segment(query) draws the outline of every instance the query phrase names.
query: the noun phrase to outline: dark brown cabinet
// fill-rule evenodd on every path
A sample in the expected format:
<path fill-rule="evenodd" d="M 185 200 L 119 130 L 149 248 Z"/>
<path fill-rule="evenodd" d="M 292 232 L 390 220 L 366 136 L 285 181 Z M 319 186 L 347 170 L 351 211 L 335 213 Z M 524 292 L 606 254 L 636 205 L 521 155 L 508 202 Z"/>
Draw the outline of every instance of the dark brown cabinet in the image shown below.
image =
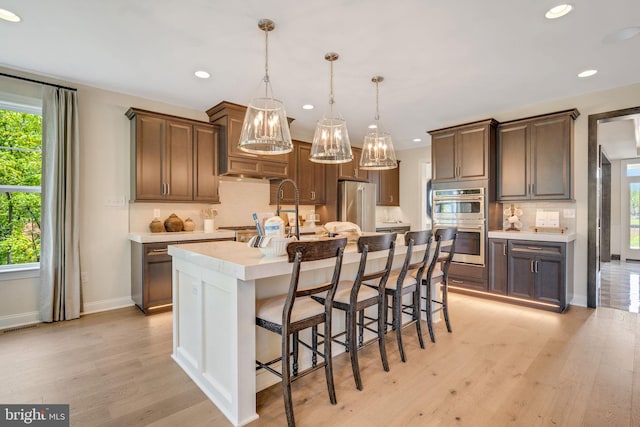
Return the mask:
<path fill-rule="evenodd" d="M 568 277 L 567 264 L 567 258 L 572 251 L 573 243 L 495 239 L 491 238 L 489 242 L 489 287 L 491 292 L 517 298 L 517 302 L 526 304 L 529 300 L 533 306 L 557 311 L 565 311 L 567 304 L 566 298 Z"/>
<path fill-rule="evenodd" d="M 360 169 L 359 165 L 362 152 L 362 149 L 356 147 L 352 147 L 353 160 L 351 162 L 339 164 L 338 167 L 338 179 L 341 180 L 368 181 L 369 178 L 367 170 Z"/>
<path fill-rule="evenodd" d="M 507 276 L 508 268 L 507 245 L 507 240 L 503 239 L 489 239 L 488 251 L 489 261 L 488 282 L 489 292 L 505 295 L 507 292 Z"/>
<path fill-rule="evenodd" d="M 303 205 L 317 205 L 325 203 L 325 165 L 320 163 L 316 163 L 309 160 L 311 151 L 311 144 L 299 141 L 293 141 L 294 145 L 294 149 L 289 155 L 288 178 L 293 180 L 297 184 L 300 198 L 299 202 Z M 281 203 L 288 204 L 292 204 L 296 201 L 293 187 L 285 184 L 281 189 L 280 199 Z M 270 203 L 275 204 L 277 201 L 277 192 L 281 180 L 271 180 Z"/>
<path fill-rule="evenodd" d="M 168 246 L 172 245 L 199 242 L 207 242 L 227 240 L 234 240 L 230 239 L 212 239 L 191 241 L 146 243 L 131 242 L 131 292 L 132 298 L 137 307 L 145 314 L 171 310 L 172 306 L 172 258 L 168 253 Z"/>
<path fill-rule="evenodd" d="M 497 197 L 499 201 L 550 200 L 571 200 L 571 157 L 573 142 L 573 123 L 580 113 L 574 109 L 536 117 L 503 123 L 498 126 L 497 157 Z"/>
<path fill-rule="evenodd" d="M 219 203 L 216 155 L 218 140 L 218 127 L 210 124 L 132 108 L 125 113 L 131 121 L 131 198 L 136 201 L 162 201 L 185 202 L 197 201 Z"/>
<path fill-rule="evenodd" d="M 271 155 L 258 155 L 242 151 L 238 147 L 246 110 L 245 106 L 224 101 L 206 111 L 211 122 L 220 125 L 221 133 L 218 155 L 218 166 L 220 175 L 239 176 L 258 178 L 286 178 L 288 174 L 289 154 Z M 290 123 L 294 119 L 288 119 Z"/>
<path fill-rule="evenodd" d="M 494 165 L 493 158 L 495 151 L 495 129 L 497 122 L 492 119 L 452 127 L 429 131 L 432 138 L 432 171 L 433 182 L 444 182 L 489 179 L 491 174 L 491 169 Z"/>
<path fill-rule="evenodd" d="M 400 206 L 400 161 L 398 161 L 398 166 L 394 169 L 375 171 L 368 171 L 369 181 L 373 183 L 377 184 L 377 193 L 376 206 Z"/>

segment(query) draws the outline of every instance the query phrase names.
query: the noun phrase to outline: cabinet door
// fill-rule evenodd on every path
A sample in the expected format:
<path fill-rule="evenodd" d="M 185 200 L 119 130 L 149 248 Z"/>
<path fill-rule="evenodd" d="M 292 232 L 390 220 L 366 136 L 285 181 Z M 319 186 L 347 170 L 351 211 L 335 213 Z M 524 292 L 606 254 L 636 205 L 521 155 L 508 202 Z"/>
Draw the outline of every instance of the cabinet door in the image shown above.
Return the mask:
<path fill-rule="evenodd" d="M 193 155 L 192 124 L 183 122 L 166 120 L 165 149 L 165 176 L 166 190 L 165 199 L 178 201 L 193 200 Z"/>
<path fill-rule="evenodd" d="M 484 126 L 460 130 L 457 135 L 457 140 L 458 180 L 488 179 L 488 128 Z"/>
<path fill-rule="evenodd" d="M 219 203 L 219 183 L 217 163 L 217 156 L 219 139 L 218 138 L 218 130 L 210 126 L 193 125 L 193 129 L 194 189 L 193 200 L 206 202 Z"/>
<path fill-rule="evenodd" d="M 508 267 L 508 295 L 510 296 L 531 299 L 534 297 L 534 288 L 535 276 L 533 272 L 533 264 L 535 261 L 535 257 L 525 252 L 510 251 Z"/>
<path fill-rule="evenodd" d="M 297 151 L 297 183 L 299 188 L 301 204 L 320 204 L 324 203 L 324 183 L 325 179 L 324 168 L 322 164 L 312 162 L 309 160 L 311 152 L 311 145 L 306 143 L 299 143 Z"/>
<path fill-rule="evenodd" d="M 542 255 L 537 257 L 536 262 L 536 275 L 535 298 L 540 301 L 564 306 L 563 286 L 564 280 L 564 271 L 563 258 L 554 256 L 548 256 Z"/>
<path fill-rule="evenodd" d="M 163 165 L 163 144 L 165 128 L 165 120 L 157 117 L 138 114 L 135 119 L 136 121 L 135 134 L 136 175 L 135 196 L 135 200 L 162 200 L 164 196 Z"/>
<path fill-rule="evenodd" d="M 531 191 L 533 199 L 570 199 L 570 193 L 571 133 L 571 117 L 565 116 L 534 121 L 531 125 L 531 165 L 530 182 L 532 186 Z"/>
<path fill-rule="evenodd" d="M 527 124 L 518 124 L 516 125 L 506 125 L 498 128 L 497 161 L 497 196 L 498 200 L 522 200 L 529 198 L 528 183 L 529 155 L 529 134 Z"/>
<path fill-rule="evenodd" d="M 451 131 L 443 134 L 434 134 L 432 137 L 432 153 L 433 181 L 436 182 L 455 181 L 457 177 L 455 137 L 455 131 Z"/>
<path fill-rule="evenodd" d="M 172 262 L 171 257 L 167 253 L 167 246 L 175 242 L 163 243 L 145 244 L 144 287 L 143 291 L 144 297 L 144 309 L 151 307 L 172 303 Z"/>
<path fill-rule="evenodd" d="M 501 239 L 489 239 L 489 270 L 488 274 L 489 286 L 489 291 L 492 292 L 506 295 L 507 291 L 508 266 L 507 245 L 507 240 Z"/>
<path fill-rule="evenodd" d="M 348 180 L 355 180 L 368 181 L 368 171 L 360 169 L 359 166 L 362 150 L 356 147 L 352 147 L 353 160 L 347 163 L 343 163 L 338 165 L 339 179 Z"/>
<path fill-rule="evenodd" d="M 390 170 L 373 171 L 369 171 L 369 176 L 370 182 L 377 184 L 377 196 L 376 205 L 381 206 L 400 206 L 399 193 L 399 174 L 400 162 L 398 162 L 398 167 Z"/>

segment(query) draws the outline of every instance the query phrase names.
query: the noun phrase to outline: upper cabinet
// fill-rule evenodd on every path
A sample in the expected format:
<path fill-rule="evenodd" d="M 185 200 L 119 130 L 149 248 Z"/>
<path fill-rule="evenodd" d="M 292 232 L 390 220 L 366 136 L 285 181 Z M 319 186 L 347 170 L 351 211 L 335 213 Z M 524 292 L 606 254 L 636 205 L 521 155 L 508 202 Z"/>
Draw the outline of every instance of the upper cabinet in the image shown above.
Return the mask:
<path fill-rule="evenodd" d="M 288 174 L 289 154 L 275 155 L 258 155 L 242 151 L 238 147 L 246 110 L 245 106 L 224 101 L 206 111 L 211 122 L 220 125 L 220 141 L 218 154 L 219 168 L 220 175 L 241 176 L 256 178 L 286 178 Z M 289 118 L 289 124 L 294 119 Z"/>
<path fill-rule="evenodd" d="M 444 182 L 485 179 L 489 179 L 491 174 L 492 160 L 495 144 L 495 130 L 497 123 L 493 118 L 483 121 L 452 127 L 430 131 L 429 133 L 432 137 L 432 158 L 433 182 Z"/>
<path fill-rule="evenodd" d="M 503 123 L 498 126 L 497 156 L 497 201 L 550 200 L 570 200 L 572 196 L 571 165 L 573 138 L 573 123 L 580 113 L 575 109 Z"/>
<path fill-rule="evenodd" d="M 219 203 L 216 155 L 218 147 L 218 127 L 207 123 L 147 111 L 134 108 L 130 108 L 125 115 L 131 120 L 131 199 L 135 201 L 162 201 L 185 202 L 197 201 Z"/>
<path fill-rule="evenodd" d="M 399 179 L 400 161 L 398 161 L 398 166 L 394 169 L 375 171 L 369 171 L 369 176 L 370 182 L 377 184 L 377 195 L 376 206 L 400 206 L 399 188 L 400 184 Z"/>
<path fill-rule="evenodd" d="M 309 160 L 311 151 L 311 144 L 299 141 L 293 141 L 294 145 L 294 149 L 289 155 L 288 178 L 296 182 L 299 192 L 299 203 L 302 205 L 319 205 L 325 203 L 325 165 L 320 163 L 314 163 Z M 281 188 L 280 201 L 283 204 L 293 204 L 295 201 L 295 195 L 292 186 L 286 184 Z M 270 201 L 274 205 L 277 201 L 277 192 L 281 180 L 272 180 L 271 184 Z"/>
<path fill-rule="evenodd" d="M 338 179 L 341 180 L 368 181 L 368 171 L 359 168 L 359 166 L 362 150 L 362 148 L 352 147 L 353 160 L 350 162 L 338 164 Z"/>

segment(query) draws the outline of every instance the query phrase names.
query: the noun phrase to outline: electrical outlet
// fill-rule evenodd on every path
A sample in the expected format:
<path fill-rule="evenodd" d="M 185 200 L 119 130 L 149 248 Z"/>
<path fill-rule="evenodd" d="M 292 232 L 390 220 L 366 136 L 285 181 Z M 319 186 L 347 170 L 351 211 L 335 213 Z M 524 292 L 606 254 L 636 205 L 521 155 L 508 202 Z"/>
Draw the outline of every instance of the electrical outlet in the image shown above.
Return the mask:
<path fill-rule="evenodd" d="M 570 208 L 568 209 L 563 209 L 563 217 L 566 218 L 575 218 L 576 211 L 575 210 L 575 209 Z"/>
<path fill-rule="evenodd" d="M 156 218 L 160 218 L 160 209 L 153 209 L 153 217 Z"/>

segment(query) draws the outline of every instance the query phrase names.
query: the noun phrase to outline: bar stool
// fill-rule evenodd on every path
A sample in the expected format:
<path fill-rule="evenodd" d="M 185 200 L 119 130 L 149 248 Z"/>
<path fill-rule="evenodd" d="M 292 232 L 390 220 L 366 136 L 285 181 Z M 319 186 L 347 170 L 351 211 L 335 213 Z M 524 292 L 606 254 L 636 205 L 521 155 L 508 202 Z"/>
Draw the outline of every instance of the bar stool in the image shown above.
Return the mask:
<path fill-rule="evenodd" d="M 426 290 L 424 299 L 427 324 L 430 336 L 432 342 L 435 343 L 435 336 L 433 330 L 433 323 L 432 318 L 433 314 L 439 311 L 443 312 L 446 325 L 448 332 L 452 332 L 449 320 L 448 305 L 448 270 L 455 251 L 455 242 L 457 235 L 457 228 L 442 228 L 435 231 L 434 236 L 436 243 L 435 250 L 427 271 L 426 277 L 422 280 L 422 285 L 426 286 Z M 441 283 L 442 295 L 440 300 L 433 298 L 431 290 L 433 283 Z M 438 304 L 437 308 L 433 309 L 431 304 Z"/>
<path fill-rule="evenodd" d="M 318 335 L 318 325 L 324 323 L 324 337 L 331 337 L 332 304 L 341 270 L 344 249 L 347 243 L 347 238 L 314 241 L 294 241 L 287 246 L 288 259 L 293 265 L 288 294 L 256 301 L 256 325 L 281 335 L 281 356 L 271 361 L 263 363 L 256 360 L 257 369 L 265 369 L 282 378 L 283 393 L 288 426 L 295 426 L 291 388 L 291 382 L 311 371 L 324 366 L 329 397 L 332 404 L 337 403 L 333 379 L 331 339 L 325 339 L 319 343 L 317 339 Z M 332 278 L 330 282 L 299 289 L 300 269 L 302 262 L 336 258 Z M 313 355 L 312 366 L 298 374 L 298 348 L 300 343 L 311 351 Z M 299 340 L 299 331 L 312 327 L 312 345 Z M 323 293 L 324 299 L 323 305 L 310 297 L 318 293 Z M 270 366 L 279 361 L 283 361 L 281 372 L 275 370 Z M 316 355 L 320 355 L 325 361 L 318 366 L 316 362 Z M 324 352 L 318 352 L 318 344 L 323 344 Z M 291 373 L 291 359 L 293 355 L 293 373 Z M 290 343 L 290 336 L 293 342 L 293 352 Z"/>
<path fill-rule="evenodd" d="M 386 233 L 384 234 L 358 237 L 357 245 L 358 251 L 361 255 L 356 277 L 353 281 L 347 280 L 341 280 L 338 285 L 333 302 L 333 308 L 345 311 L 346 323 L 345 331 L 333 336 L 333 340 L 345 346 L 346 351 L 350 353 L 350 358 L 355 382 L 358 390 L 363 389 L 358 360 L 357 349 L 364 345 L 364 329 L 376 333 L 383 367 L 385 371 L 389 371 L 384 335 L 386 319 L 386 308 L 384 290 L 392 265 L 395 247 L 396 233 Z M 381 270 L 366 272 L 368 254 L 380 251 L 387 251 L 385 267 Z M 365 308 L 376 306 L 378 313 L 376 319 L 365 315 Z M 369 325 L 377 322 L 377 329 L 372 329 Z M 340 341 L 336 338 L 346 335 L 345 341 Z M 356 336 L 356 327 L 359 332 Z"/>
<path fill-rule="evenodd" d="M 393 270 L 388 278 L 385 290 L 386 297 L 391 297 L 392 303 L 388 308 L 392 308 L 392 323 L 387 322 L 396 333 L 396 338 L 402 362 L 406 362 L 406 356 L 403 345 L 402 332 L 403 327 L 415 322 L 418 337 L 421 349 L 425 348 L 421 327 L 421 312 L 420 308 L 421 298 L 420 292 L 423 274 L 425 272 L 429 257 L 432 238 L 432 231 L 415 231 L 405 233 L 405 243 L 407 250 L 402 267 L 398 270 Z M 412 304 L 403 304 L 402 297 L 408 294 L 412 294 Z M 419 259 L 412 263 L 418 248 L 424 249 L 424 254 Z M 402 318 L 403 314 L 411 315 L 411 320 L 403 325 Z"/>

